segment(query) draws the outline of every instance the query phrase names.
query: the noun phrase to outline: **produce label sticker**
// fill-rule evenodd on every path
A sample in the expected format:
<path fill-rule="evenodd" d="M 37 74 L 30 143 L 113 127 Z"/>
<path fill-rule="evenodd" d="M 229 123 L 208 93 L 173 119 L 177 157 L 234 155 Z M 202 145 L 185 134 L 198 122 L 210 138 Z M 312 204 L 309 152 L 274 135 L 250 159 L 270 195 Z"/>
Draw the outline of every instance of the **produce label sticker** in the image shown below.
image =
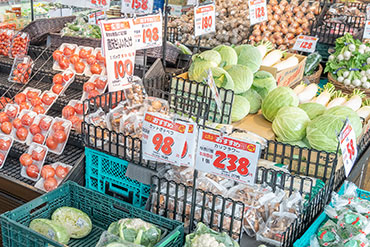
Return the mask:
<path fill-rule="evenodd" d="M 345 171 L 346 176 L 348 177 L 355 162 L 357 157 L 357 147 L 356 138 L 354 130 L 350 124 L 348 120 L 347 120 L 343 128 L 338 137 L 340 144 Z"/>
<path fill-rule="evenodd" d="M 188 123 L 184 122 L 185 125 L 187 125 L 187 129 L 186 134 L 187 134 L 184 146 L 181 154 L 180 165 L 181 166 L 194 167 L 196 150 L 198 134 L 198 128 L 196 123 L 192 122 L 193 123 Z"/>
<path fill-rule="evenodd" d="M 160 114 L 155 114 L 146 112 L 144 116 L 143 126 L 142 151 L 143 158 L 147 160 L 151 160 L 155 161 L 168 163 L 174 165 L 180 165 L 180 160 L 182 152 L 184 148 L 185 142 L 187 135 L 187 126 L 181 123 L 174 122 L 173 120 L 168 118 L 164 115 Z"/>
<path fill-rule="evenodd" d="M 216 10 L 215 4 L 207 4 L 209 5 L 197 6 L 194 9 L 194 25 L 195 37 L 215 32 L 216 31 L 215 26 L 215 8 Z"/>
<path fill-rule="evenodd" d="M 90 24 L 97 25 L 99 24 L 101 20 L 105 20 L 106 18 L 106 11 L 98 11 L 96 12 L 90 13 L 88 16 L 88 23 Z"/>
<path fill-rule="evenodd" d="M 157 47 L 162 47 L 162 14 L 160 13 L 156 15 L 151 15 L 142 17 L 138 17 L 133 19 L 134 25 L 134 38 L 136 49 L 145 49 Z"/>
<path fill-rule="evenodd" d="M 90 0 L 86 1 L 86 3 L 85 8 L 89 8 L 102 9 L 108 9 L 110 6 L 110 0 Z M 75 2 L 80 2 L 78 1 L 77 1 Z"/>
<path fill-rule="evenodd" d="M 260 156 L 260 144 L 250 142 L 230 137 L 226 135 L 221 136 L 221 133 L 218 133 L 211 131 L 201 129 L 199 131 L 197 152 L 196 153 L 196 158 L 195 169 L 205 172 L 225 177 L 242 183 L 253 184 L 255 180 L 258 160 Z"/>
<path fill-rule="evenodd" d="M 299 35 L 296 40 L 295 45 L 294 43 L 293 49 L 299 51 L 311 53 L 315 51 L 316 49 L 316 45 L 318 41 L 318 38 L 316 37 L 301 35 Z"/>
<path fill-rule="evenodd" d="M 102 39 L 104 54 L 106 58 L 107 73 L 109 90 L 111 92 L 122 90 L 130 86 L 130 85 L 133 80 L 133 76 L 136 50 L 134 39 L 134 31 L 132 19 L 114 19 L 116 20 L 101 21 Z"/>
<path fill-rule="evenodd" d="M 152 13 L 153 11 L 154 0 L 122 0 L 121 3 L 121 13 L 132 14 L 136 13 L 137 14 L 145 14 Z"/>
<path fill-rule="evenodd" d="M 367 20 L 365 23 L 365 25 L 363 37 L 365 39 L 369 39 L 370 37 L 370 20 Z"/>
<path fill-rule="evenodd" d="M 222 101 L 217 87 L 213 78 L 213 75 L 211 70 L 209 68 L 208 72 L 207 83 L 211 90 L 214 96 L 217 107 L 220 113 L 222 113 Z"/>
<path fill-rule="evenodd" d="M 267 15 L 266 0 L 249 0 L 249 4 L 250 20 L 251 25 L 252 25 L 265 21 L 269 20 L 268 19 Z"/>

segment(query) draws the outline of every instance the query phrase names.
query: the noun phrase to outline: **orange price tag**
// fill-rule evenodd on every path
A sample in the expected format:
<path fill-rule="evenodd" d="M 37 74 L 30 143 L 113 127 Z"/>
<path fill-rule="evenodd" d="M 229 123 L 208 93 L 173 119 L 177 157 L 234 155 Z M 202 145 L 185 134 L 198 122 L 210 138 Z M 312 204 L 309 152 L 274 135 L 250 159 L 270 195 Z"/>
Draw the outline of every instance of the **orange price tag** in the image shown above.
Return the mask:
<path fill-rule="evenodd" d="M 294 50 L 311 53 L 315 51 L 318 38 L 316 37 L 301 35 L 299 35 L 293 47 Z"/>
<path fill-rule="evenodd" d="M 145 49 L 157 47 L 162 46 L 162 15 L 160 12 L 159 14 L 140 17 L 133 19 L 135 32 L 135 36 L 134 37 L 137 49 Z"/>

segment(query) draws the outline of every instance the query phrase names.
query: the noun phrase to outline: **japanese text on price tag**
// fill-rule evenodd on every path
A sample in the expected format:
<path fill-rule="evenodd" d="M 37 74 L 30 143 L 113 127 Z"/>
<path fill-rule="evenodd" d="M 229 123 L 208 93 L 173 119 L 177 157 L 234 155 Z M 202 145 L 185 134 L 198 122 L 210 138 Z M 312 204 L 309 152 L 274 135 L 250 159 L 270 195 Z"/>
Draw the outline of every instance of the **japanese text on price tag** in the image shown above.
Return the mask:
<path fill-rule="evenodd" d="M 216 9 L 214 4 L 207 4 L 209 5 L 197 6 L 194 9 L 194 24 L 195 36 L 199 36 L 215 32 L 215 9 Z"/>
<path fill-rule="evenodd" d="M 145 13 L 145 14 L 154 12 L 153 11 L 153 4 L 154 0 L 122 0 L 121 3 L 121 13 L 128 13 L 126 14 L 135 13 Z"/>
<path fill-rule="evenodd" d="M 315 51 L 318 38 L 316 37 L 301 35 L 299 35 L 293 47 L 294 50 L 311 53 Z"/>
<path fill-rule="evenodd" d="M 116 20 L 101 21 L 102 39 L 104 54 L 106 58 L 106 63 L 108 80 L 109 90 L 110 92 L 122 90 L 123 89 L 129 87 L 133 79 L 135 56 L 136 49 L 134 43 L 134 31 L 132 19 L 114 19 Z"/>
<path fill-rule="evenodd" d="M 269 20 L 268 19 L 267 15 L 266 0 L 249 0 L 249 5 L 250 19 L 251 25 L 265 21 Z"/>
<path fill-rule="evenodd" d="M 134 25 L 134 37 L 136 49 L 144 49 L 158 47 L 162 46 L 162 16 L 160 12 L 159 14 L 155 15 L 151 15 L 142 17 L 138 17 L 133 19 Z"/>
<path fill-rule="evenodd" d="M 356 136 L 354 130 L 350 124 L 348 120 L 347 120 L 341 132 L 338 137 L 340 144 L 345 171 L 346 176 L 348 177 L 352 168 L 357 157 L 357 151 Z"/>
<path fill-rule="evenodd" d="M 216 104 L 218 109 L 221 114 L 222 112 L 222 101 L 217 87 L 213 78 L 213 75 L 211 70 L 209 68 L 208 73 L 207 81 L 206 81 L 210 88 L 215 99 Z"/>
<path fill-rule="evenodd" d="M 182 151 L 180 162 L 180 166 L 183 166 L 194 167 L 195 159 L 196 148 L 197 144 L 198 132 L 197 124 L 192 122 L 192 123 L 183 122 L 184 125 L 187 125 L 187 130 L 186 132 L 187 134 L 183 150 Z"/>
<path fill-rule="evenodd" d="M 365 22 L 365 26 L 363 36 L 364 39 L 369 39 L 370 37 L 370 20 L 368 20 Z"/>
<path fill-rule="evenodd" d="M 244 183 L 253 184 L 255 180 L 257 165 L 260 153 L 260 145 L 255 143 L 248 142 L 227 136 L 223 136 L 219 133 L 206 130 L 199 130 L 198 145 L 196 155 L 195 169 L 232 179 Z"/>
<path fill-rule="evenodd" d="M 86 2 L 86 6 L 84 7 L 89 8 L 102 9 L 106 9 L 110 7 L 110 0 L 89 0 L 87 1 Z"/>
<path fill-rule="evenodd" d="M 99 11 L 91 13 L 88 16 L 88 23 L 91 24 L 95 24 L 95 25 L 100 23 L 100 21 L 106 19 L 106 12 L 104 11 Z"/>
<path fill-rule="evenodd" d="M 159 114 L 153 114 L 147 112 L 144 116 L 143 127 L 142 150 L 143 158 L 147 160 L 151 160 L 168 163 L 174 165 L 179 165 L 180 158 L 183 153 L 187 131 L 187 126 L 180 123 L 176 123 L 172 120 L 163 115 Z"/>

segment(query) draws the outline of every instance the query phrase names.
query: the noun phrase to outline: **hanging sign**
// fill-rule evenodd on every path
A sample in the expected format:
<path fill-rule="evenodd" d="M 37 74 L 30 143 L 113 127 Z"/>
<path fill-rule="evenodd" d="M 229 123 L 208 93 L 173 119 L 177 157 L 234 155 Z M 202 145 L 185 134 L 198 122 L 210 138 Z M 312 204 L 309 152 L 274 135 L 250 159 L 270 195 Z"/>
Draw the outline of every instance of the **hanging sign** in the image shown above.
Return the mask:
<path fill-rule="evenodd" d="M 121 13 L 130 14 L 135 14 L 133 13 L 140 14 L 148 14 L 153 12 L 153 10 L 154 0 L 122 0 L 121 3 Z"/>
<path fill-rule="evenodd" d="M 250 20 L 250 24 L 252 25 L 265 21 L 269 20 L 268 19 L 267 15 L 266 0 L 249 0 L 249 6 Z"/>
<path fill-rule="evenodd" d="M 98 11 L 96 12 L 90 13 L 88 16 L 88 23 L 94 25 L 95 23 L 95 25 L 99 24 L 101 20 L 105 20 L 106 18 L 106 12 L 104 11 Z"/>
<path fill-rule="evenodd" d="M 196 37 L 210 33 L 212 33 L 216 31 L 215 26 L 215 21 L 216 23 L 215 16 L 215 8 L 216 10 L 215 4 L 207 4 L 209 5 L 197 6 L 194 9 L 194 27 L 195 35 Z"/>
<path fill-rule="evenodd" d="M 134 25 L 134 37 L 135 45 L 137 50 L 141 49 L 145 49 L 157 47 L 162 47 L 162 15 L 160 12 L 159 14 L 146 16 L 142 17 L 138 17 L 133 19 Z"/>
<path fill-rule="evenodd" d="M 357 156 L 357 147 L 355 131 L 354 130 L 350 124 L 348 120 L 346 120 L 345 124 L 341 132 L 338 137 L 340 144 L 340 148 L 342 152 L 342 157 L 345 170 L 345 175 L 348 177 L 356 160 Z"/>
<path fill-rule="evenodd" d="M 255 180 L 258 160 L 260 156 L 260 144 L 249 142 L 224 135 L 212 131 L 199 129 L 198 143 L 196 155 L 195 169 L 205 172 L 235 180 L 242 183 L 253 184 Z"/>
<path fill-rule="evenodd" d="M 211 70 L 209 68 L 208 72 L 207 83 L 210 88 L 213 95 L 218 109 L 221 114 L 222 112 L 222 101 L 217 87 L 214 80 L 213 75 Z"/>
<path fill-rule="evenodd" d="M 370 20 L 366 20 L 365 25 L 363 36 L 363 39 L 369 39 L 370 37 Z"/>
<path fill-rule="evenodd" d="M 293 49 L 299 51 L 311 53 L 315 51 L 316 50 L 316 46 L 318 39 L 317 37 L 307 36 L 303 35 L 299 35 L 296 40 L 295 45 L 294 43 Z"/>
<path fill-rule="evenodd" d="M 134 39 L 134 31 L 132 19 L 113 19 L 115 20 L 104 21 L 106 20 L 101 21 L 102 39 L 102 47 L 106 61 L 107 72 L 109 91 L 112 92 L 128 88 L 133 80 L 133 76 L 135 60 L 135 55 L 136 51 Z"/>

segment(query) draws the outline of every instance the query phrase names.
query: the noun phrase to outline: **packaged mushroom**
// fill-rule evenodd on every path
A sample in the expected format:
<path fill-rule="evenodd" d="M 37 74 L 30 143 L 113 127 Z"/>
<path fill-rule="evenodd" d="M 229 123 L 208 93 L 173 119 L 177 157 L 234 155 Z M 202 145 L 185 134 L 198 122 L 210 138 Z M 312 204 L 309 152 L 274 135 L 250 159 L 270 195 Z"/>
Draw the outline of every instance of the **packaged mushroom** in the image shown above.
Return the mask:
<path fill-rule="evenodd" d="M 168 115 L 169 113 L 169 105 L 167 101 L 160 98 L 152 97 L 146 97 L 144 100 L 144 104 L 145 112 L 154 112 L 163 114 Z"/>
<path fill-rule="evenodd" d="M 100 140 L 96 140 L 92 137 L 96 137 L 99 139 L 105 139 L 108 135 L 108 131 L 103 130 L 108 129 L 106 116 L 102 108 L 100 108 L 95 112 L 91 113 L 87 115 L 85 119 L 87 124 L 89 124 L 89 131 L 87 132 L 92 142 L 93 142 L 97 141 L 97 145 L 101 145 L 101 141 Z"/>
<path fill-rule="evenodd" d="M 141 115 L 133 113 L 129 113 L 129 114 L 125 116 L 120 119 L 120 133 L 123 133 L 124 135 L 128 135 L 134 138 L 138 138 L 141 139 L 142 137 L 142 129 L 143 115 Z"/>
<path fill-rule="evenodd" d="M 131 87 L 124 90 L 126 101 L 127 102 L 129 107 L 133 107 L 136 106 L 141 105 L 144 103 L 144 99 L 147 95 L 145 89 L 143 85 L 140 81 L 136 82 L 131 83 Z"/>

